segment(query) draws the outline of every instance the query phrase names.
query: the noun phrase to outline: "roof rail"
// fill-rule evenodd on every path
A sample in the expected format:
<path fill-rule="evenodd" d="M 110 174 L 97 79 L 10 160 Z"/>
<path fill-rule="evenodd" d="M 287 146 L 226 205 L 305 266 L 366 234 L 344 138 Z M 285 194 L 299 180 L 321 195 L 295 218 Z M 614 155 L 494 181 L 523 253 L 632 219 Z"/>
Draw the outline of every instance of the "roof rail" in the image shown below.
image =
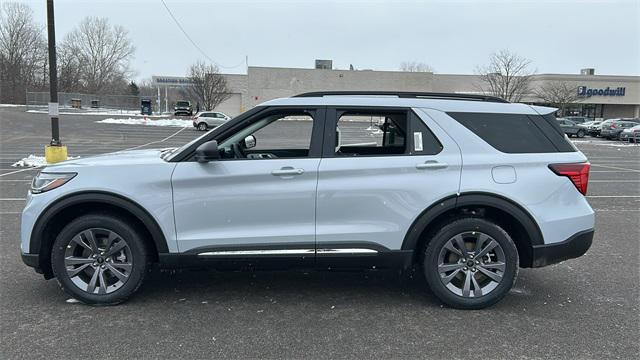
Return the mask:
<path fill-rule="evenodd" d="M 430 92 L 414 92 L 392 91 L 320 91 L 316 92 L 301 93 L 292 97 L 313 97 L 336 96 L 355 96 L 359 95 L 374 96 L 396 96 L 399 98 L 414 98 L 437 99 L 464 100 L 481 101 L 492 102 L 509 103 L 509 101 L 493 96 L 466 94 Z"/>

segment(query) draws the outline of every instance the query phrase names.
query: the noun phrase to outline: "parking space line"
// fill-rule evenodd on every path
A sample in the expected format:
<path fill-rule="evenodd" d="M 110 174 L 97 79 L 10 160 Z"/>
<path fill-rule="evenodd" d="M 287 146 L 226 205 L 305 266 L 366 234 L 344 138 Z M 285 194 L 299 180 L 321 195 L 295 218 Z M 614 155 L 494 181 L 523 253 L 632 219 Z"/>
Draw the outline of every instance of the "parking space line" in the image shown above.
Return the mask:
<path fill-rule="evenodd" d="M 132 150 L 136 149 L 149 145 L 157 143 L 163 142 L 177 135 L 181 132 L 188 128 L 185 127 L 168 136 L 161 140 L 155 141 L 150 142 L 145 144 L 130 148 L 124 150 Z"/>
<path fill-rule="evenodd" d="M 590 170 L 590 173 L 620 173 L 629 172 L 633 172 L 633 170 Z"/>
<path fill-rule="evenodd" d="M 605 180 L 599 179 L 595 180 L 591 179 L 593 180 L 589 180 L 589 182 L 603 182 L 622 183 L 627 183 L 640 182 L 640 180 Z"/>
<path fill-rule="evenodd" d="M 596 166 L 606 168 L 622 170 L 626 170 L 632 172 L 640 172 L 640 170 L 624 168 L 620 167 L 616 167 L 607 165 L 606 166 L 604 165 L 592 164 L 592 166 Z"/>
<path fill-rule="evenodd" d="M 13 174 L 37 169 L 39 167 L 31 167 L 29 168 L 18 170 L 11 172 L 0 174 L 0 177 Z"/>
<path fill-rule="evenodd" d="M 590 198 L 640 198 L 640 195 L 588 195 L 585 197 Z"/>
<path fill-rule="evenodd" d="M 26 201 L 26 198 L 0 198 L 0 201 Z"/>
<path fill-rule="evenodd" d="M 23 179 L 25 180 L 15 179 L 12 179 L 8 180 L 0 180 L 0 182 L 30 182 L 33 180 Z"/>

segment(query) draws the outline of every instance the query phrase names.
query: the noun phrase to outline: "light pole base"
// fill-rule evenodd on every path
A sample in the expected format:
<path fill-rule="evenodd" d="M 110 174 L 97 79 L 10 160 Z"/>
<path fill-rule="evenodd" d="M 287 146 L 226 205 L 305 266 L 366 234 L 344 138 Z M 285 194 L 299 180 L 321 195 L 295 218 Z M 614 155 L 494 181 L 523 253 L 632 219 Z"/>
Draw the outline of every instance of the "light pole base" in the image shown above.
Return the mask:
<path fill-rule="evenodd" d="M 63 145 L 58 146 L 46 145 L 45 148 L 45 158 L 48 164 L 52 164 L 60 162 L 67 160 L 67 147 Z"/>

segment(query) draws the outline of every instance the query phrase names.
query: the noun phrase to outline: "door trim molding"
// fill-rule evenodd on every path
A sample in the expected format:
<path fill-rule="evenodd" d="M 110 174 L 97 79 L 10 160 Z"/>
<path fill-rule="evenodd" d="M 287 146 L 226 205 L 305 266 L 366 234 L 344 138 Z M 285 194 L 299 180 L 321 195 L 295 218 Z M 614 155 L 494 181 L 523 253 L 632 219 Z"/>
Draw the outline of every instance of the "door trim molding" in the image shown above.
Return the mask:
<path fill-rule="evenodd" d="M 317 249 L 266 249 L 244 250 L 222 250 L 201 252 L 196 255 L 204 257 L 215 256 L 213 257 L 222 256 L 256 256 L 301 255 L 309 255 L 313 254 L 318 255 L 330 255 L 337 254 L 341 255 L 352 254 L 354 255 L 359 254 L 378 254 L 377 250 L 365 248 L 321 248 Z"/>

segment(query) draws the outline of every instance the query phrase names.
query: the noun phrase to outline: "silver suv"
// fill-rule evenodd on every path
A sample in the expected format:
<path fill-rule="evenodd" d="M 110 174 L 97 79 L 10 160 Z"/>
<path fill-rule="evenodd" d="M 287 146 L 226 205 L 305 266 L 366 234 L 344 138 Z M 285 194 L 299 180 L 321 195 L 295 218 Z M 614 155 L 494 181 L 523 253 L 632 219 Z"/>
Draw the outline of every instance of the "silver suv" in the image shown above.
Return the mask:
<path fill-rule="evenodd" d="M 181 147 L 168 150 L 134 150 L 75 160 L 44 168 L 34 179 L 22 217 L 22 260 L 48 279 L 55 277 L 69 294 L 87 304 L 114 304 L 124 301 L 138 289 L 152 263 L 165 267 L 212 267 L 216 269 L 273 269 L 310 268 L 337 270 L 421 267 L 431 291 L 449 306 L 471 309 L 483 308 L 499 301 L 513 285 L 519 267 L 540 267 L 583 255 L 591 245 L 594 229 L 594 213 L 585 198 L 590 165 L 585 156 L 568 141 L 552 115 L 556 109 L 510 103 L 487 96 L 429 93 L 363 92 L 323 92 L 267 101 Z"/>

